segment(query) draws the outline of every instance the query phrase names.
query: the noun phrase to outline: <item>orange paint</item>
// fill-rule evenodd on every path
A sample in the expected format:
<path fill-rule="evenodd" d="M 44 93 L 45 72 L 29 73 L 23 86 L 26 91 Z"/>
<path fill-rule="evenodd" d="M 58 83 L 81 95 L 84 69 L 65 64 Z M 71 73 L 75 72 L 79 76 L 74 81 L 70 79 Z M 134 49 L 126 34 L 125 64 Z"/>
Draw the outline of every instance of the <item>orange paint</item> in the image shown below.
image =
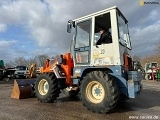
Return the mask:
<path fill-rule="evenodd" d="M 69 85 L 67 86 L 71 85 L 72 82 L 71 79 L 73 67 L 74 67 L 73 60 L 71 57 L 70 53 L 67 53 L 63 55 L 63 59 L 65 62 L 66 63 L 62 63 L 61 66 L 62 69 L 66 76 L 66 85 Z M 54 71 L 50 69 L 53 68 L 58 62 L 58 58 L 52 63 L 51 64 L 49 59 L 46 59 L 46 62 L 44 67 L 42 68 L 40 72 L 42 73 L 49 72 L 54 72 Z"/>
<path fill-rule="evenodd" d="M 123 54 L 124 61 L 124 65 L 127 71 L 130 70 L 134 69 L 133 68 L 132 58 L 126 53 Z"/>
<path fill-rule="evenodd" d="M 66 84 L 69 85 L 72 83 L 71 79 L 73 67 L 74 67 L 73 60 L 71 57 L 70 53 L 67 53 L 63 55 L 63 59 L 67 60 L 66 61 L 66 64 L 62 64 L 61 66 L 64 71 L 64 72 L 66 75 Z"/>

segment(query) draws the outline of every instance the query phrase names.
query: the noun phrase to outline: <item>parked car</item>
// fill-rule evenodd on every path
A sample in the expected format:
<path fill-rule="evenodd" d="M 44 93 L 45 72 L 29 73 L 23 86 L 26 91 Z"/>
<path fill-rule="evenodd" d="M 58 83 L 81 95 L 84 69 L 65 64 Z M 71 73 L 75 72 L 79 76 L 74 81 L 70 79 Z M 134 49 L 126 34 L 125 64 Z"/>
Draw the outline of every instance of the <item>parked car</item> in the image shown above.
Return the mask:
<path fill-rule="evenodd" d="M 24 66 L 16 66 L 16 70 L 14 74 L 14 77 L 17 78 L 26 78 L 26 74 L 27 74 L 28 67 Z"/>

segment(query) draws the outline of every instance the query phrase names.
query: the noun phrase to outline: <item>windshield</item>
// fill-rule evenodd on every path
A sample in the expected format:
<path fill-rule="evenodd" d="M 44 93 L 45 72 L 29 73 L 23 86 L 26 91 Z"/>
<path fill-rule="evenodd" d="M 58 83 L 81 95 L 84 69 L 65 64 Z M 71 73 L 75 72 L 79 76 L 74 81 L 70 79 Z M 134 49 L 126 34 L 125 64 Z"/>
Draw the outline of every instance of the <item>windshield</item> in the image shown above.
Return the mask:
<path fill-rule="evenodd" d="M 122 17 L 121 15 L 117 14 L 118 18 L 118 23 L 119 35 L 119 39 L 120 43 L 130 49 L 131 49 L 131 44 L 129 34 L 128 25 Z"/>
<path fill-rule="evenodd" d="M 76 32 L 77 33 L 76 36 L 76 43 L 75 48 L 84 47 L 89 46 L 90 32 L 90 20 L 86 20 L 88 21 L 82 21 L 84 22 L 77 23 L 77 27 Z"/>
<path fill-rule="evenodd" d="M 19 70 L 26 70 L 26 66 L 17 66 L 16 69 Z"/>

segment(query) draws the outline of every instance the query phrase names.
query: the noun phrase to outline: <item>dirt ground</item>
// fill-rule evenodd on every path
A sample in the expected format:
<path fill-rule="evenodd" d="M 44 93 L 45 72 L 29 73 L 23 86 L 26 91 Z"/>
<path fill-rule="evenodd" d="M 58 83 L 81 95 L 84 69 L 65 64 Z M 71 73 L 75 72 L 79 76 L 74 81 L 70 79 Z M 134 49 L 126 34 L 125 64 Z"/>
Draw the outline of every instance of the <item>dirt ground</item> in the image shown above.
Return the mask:
<path fill-rule="evenodd" d="M 125 103 L 121 104 L 119 104 L 113 112 L 108 114 L 99 114 L 93 113 L 86 109 L 82 104 L 78 97 L 77 97 L 73 99 L 69 98 L 62 94 L 60 94 L 60 96 L 56 101 L 55 103 L 41 103 L 36 99 L 38 98 L 31 98 L 16 100 L 18 99 L 11 99 L 10 97 L 12 90 L 13 85 L 13 81 L 6 82 L 0 81 L 0 120 L 118 120 L 139 119 L 148 119 L 152 117 L 154 117 L 151 119 L 160 119 L 160 82 L 147 81 L 143 81 L 143 90 L 138 98 L 129 100 Z"/>

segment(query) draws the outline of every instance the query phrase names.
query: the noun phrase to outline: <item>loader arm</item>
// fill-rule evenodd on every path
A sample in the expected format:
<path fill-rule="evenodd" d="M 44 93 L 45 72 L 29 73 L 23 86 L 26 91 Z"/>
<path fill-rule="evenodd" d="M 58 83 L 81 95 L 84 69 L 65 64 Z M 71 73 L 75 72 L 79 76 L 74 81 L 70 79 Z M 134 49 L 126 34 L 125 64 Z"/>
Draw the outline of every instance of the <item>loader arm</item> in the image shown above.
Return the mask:
<path fill-rule="evenodd" d="M 50 61 L 50 59 L 46 59 L 45 65 L 44 66 L 40 71 L 40 73 L 53 72 L 53 69 L 52 68 L 58 64 L 58 58 L 56 58 L 52 64 Z"/>
<path fill-rule="evenodd" d="M 53 73 L 55 74 L 57 78 L 65 78 L 66 80 L 66 85 L 70 85 L 71 83 L 71 79 L 73 67 L 73 61 L 71 57 L 70 53 L 65 53 L 67 54 L 61 55 L 61 56 L 56 58 L 54 62 L 51 63 L 49 59 L 46 59 L 46 62 L 44 66 L 40 71 L 40 73 L 44 73 L 48 72 Z"/>

